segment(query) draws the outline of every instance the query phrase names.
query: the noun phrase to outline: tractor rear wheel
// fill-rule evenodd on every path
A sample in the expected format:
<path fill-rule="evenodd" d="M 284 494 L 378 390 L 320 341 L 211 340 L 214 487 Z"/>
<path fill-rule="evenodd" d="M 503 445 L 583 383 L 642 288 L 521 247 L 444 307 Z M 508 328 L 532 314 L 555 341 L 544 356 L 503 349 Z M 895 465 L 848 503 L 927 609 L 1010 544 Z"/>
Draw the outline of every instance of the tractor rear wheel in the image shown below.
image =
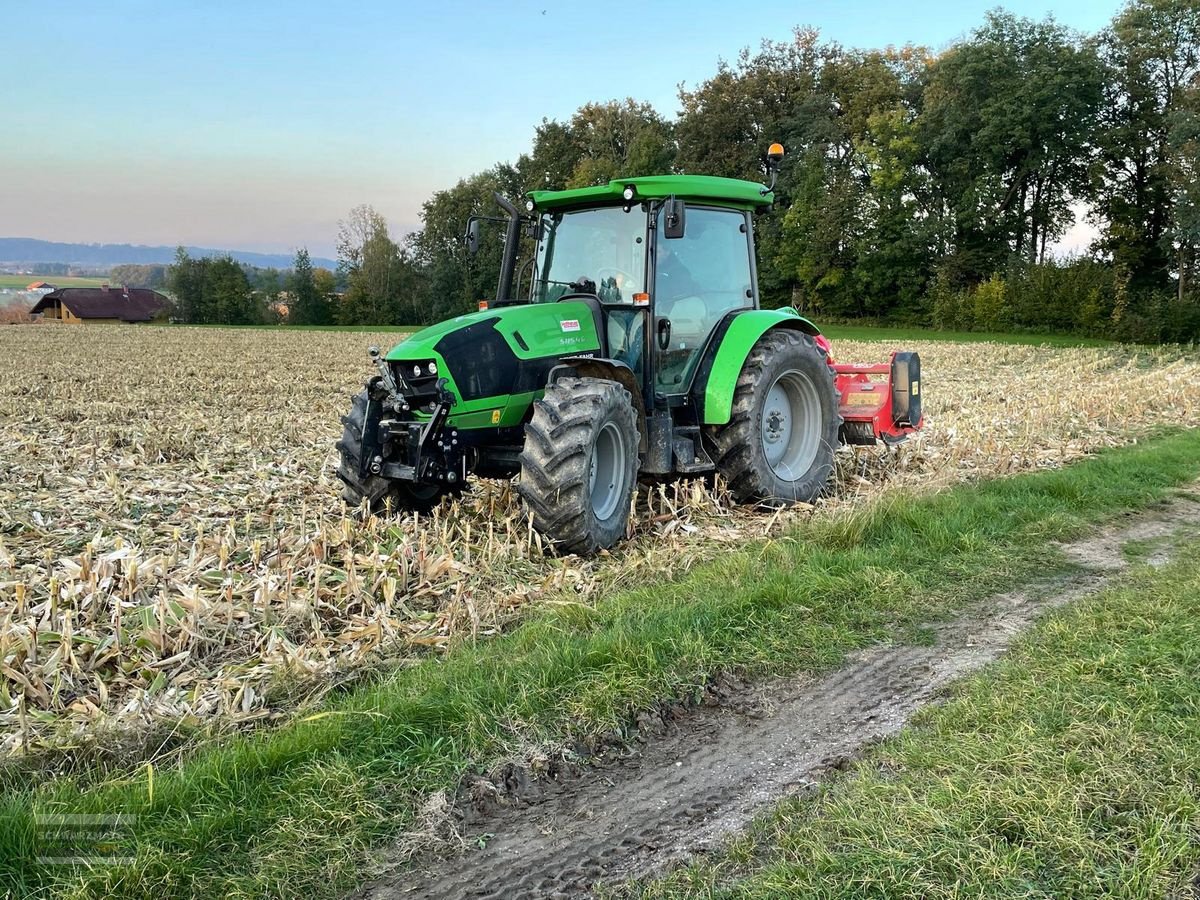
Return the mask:
<path fill-rule="evenodd" d="M 833 373 L 826 355 L 810 335 L 788 330 L 770 331 L 755 344 L 745 362 L 735 388 L 730 422 L 708 431 L 717 451 L 717 466 L 738 502 L 811 502 L 825 488 L 831 473 L 840 424 L 839 401 Z"/>
<path fill-rule="evenodd" d="M 438 505 L 449 490 L 439 485 L 410 484 L 371 474 L 359 475 L 362 450 L 362 437 L 368 424 L 373 427 L 379 423 L 367 423 L 368 407 L 368 390 L 363 390 L 354 397 L 349 414 L 341 418 L 344 428 L 342 437 L 335 445 L 341 456 L 337 474 L 344 485 L 342 497 L 347 506 L 358 507 L 366 500 L 371 511 L 414 512 L 428 512 Z"/>
<path fill-rule="evenodd" d="M 638 464 L 638 432 L 634 408 L 628 391 L 619 383 L 602 379 L 566 377 L 548 386 L 542 399 L 535 402 L 532 419 L 526 426 L 518 489 L 538 531 L 552 540 L 560 551 L 586 554 L 610 547 L 625 537 Z"/>

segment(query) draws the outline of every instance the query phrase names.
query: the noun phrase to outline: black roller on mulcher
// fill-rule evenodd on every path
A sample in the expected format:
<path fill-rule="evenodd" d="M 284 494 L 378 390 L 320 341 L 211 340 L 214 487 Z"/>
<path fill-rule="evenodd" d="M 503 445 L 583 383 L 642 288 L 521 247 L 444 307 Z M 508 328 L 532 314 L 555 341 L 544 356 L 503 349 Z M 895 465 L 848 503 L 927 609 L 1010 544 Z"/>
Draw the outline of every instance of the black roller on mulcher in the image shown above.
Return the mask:
<path fill-rule="evenodd" d="M 827 355 L 809 334 L 780 329 L 767 332 L 753 347 L 744 364 L 735 387 L 731 419 L 727 424 L 710 428 L 707 433 L 716 449 L 716 464 L 738 502 L 811 502 L 823 490 L 831 475 L 840 424 L 839 397 Z"/>
<path fill-rule="evenodd" d="M 395 512 L 427 512 L 436 507 L 450 490 L 437 485 L 409 484 L 368 473 L 360 476 L 360 464 L 363 439 L 367 426 L 376 427 L 379 421 L 368 422 L 368 390 L 360 391 L 353 399 L 350 413 L 341 419 L 344 428 L 342 437 L 335 445 L 341 456 L 337 475 L 344 484 L 342 498 L 348 506 L 359 507 L 365 498 L 372 512 L 388 511 Z"/>
<path fill-rule="evenodd" d="M 558 551 L 585 554 L 610 547 L 625 537 L 638 465 L 639 434 L 632 399 L 625 388 L 617 382 L 594 378 L 565 377 L 548 386 L 542 399 L 535 402 L 531 421 L 526 426 L 518 490 L 534 520 L 534 526 L 553 541 Z"/>

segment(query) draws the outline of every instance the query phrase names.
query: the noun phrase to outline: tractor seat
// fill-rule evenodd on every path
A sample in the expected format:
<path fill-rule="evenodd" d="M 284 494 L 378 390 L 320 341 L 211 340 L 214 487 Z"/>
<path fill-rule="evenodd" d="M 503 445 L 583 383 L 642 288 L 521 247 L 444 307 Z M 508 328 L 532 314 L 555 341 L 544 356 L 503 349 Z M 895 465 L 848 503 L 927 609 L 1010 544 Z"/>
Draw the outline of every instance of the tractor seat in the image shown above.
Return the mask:
<path fill-rule="evenodd" d="M 679 298 L 672 303 L 665 315 L 671 322 L 673 343 L 683 340 L 689 348 L 696 345 L 707 335 L 705 325 L 709 317 L 708 305 L 699 297 L 688 296 Z"/>

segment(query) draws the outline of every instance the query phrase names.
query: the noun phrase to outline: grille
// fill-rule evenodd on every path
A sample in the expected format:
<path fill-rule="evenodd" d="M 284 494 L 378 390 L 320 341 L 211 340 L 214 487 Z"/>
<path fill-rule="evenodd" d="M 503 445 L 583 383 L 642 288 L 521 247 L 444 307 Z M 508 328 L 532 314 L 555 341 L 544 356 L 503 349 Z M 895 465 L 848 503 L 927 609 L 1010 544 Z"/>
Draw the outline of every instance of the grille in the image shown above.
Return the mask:
<path fill-rule="evenodd" d="M 494 327 L 499 318 L 489 318 L 448 334 L 441 339 L 434 349 L 450 366 L 454 381 L 464 401 L 506 395 L 514 389 L 519 369 L 518 360 L 503 337 Z"/>
<path fill-rule="evenodd" d="M 392 361 L 393 373 L 404 397 L 414 409 L 421 409 L 436 400 L 436 385 L 441 373 L 430 374 L 429 367 L 434 360 L 420 360 Z"/>

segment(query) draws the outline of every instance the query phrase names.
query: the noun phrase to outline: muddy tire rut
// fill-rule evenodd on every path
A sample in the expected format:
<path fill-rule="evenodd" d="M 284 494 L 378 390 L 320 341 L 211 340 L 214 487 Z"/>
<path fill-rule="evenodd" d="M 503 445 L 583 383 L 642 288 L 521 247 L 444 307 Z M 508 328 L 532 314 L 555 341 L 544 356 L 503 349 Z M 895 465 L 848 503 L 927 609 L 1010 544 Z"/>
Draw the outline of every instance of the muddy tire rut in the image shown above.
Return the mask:
<path fill-rule="evenodd" d="M 933 641 L 923 646 L 897 644 L 873 647 L 853 654 L 842 668 L 819 680 L 797 676 L 748 686 L 727 680 L 718 686 L 716 707 L 669 708 L 664 716 L 643 719 L 639 745 L 601 754 L 579 770 L 556 770 L 557 778 L 531 778 L 519 767 L 509 769 L 490 802 L 468 804 L 469 813 L 458 829 L 464 852 L 448 855 L 426 854 L 403 866 L 384 863 L 383 874 L 353 896 L 360 898 L 533 898 L 590 896 L 595 885 L 650 875 L 697 854 L 711 853 L 740 831 L 769 804 L 810 790 L 832 769 L 841 768 L 865 748 L 899 730 L 917 710 L 935 701 L 949 683 L 995 660 L 1042 612 L 1096 593 L 1127 567 L 1122 548 L 1129 542 L 1163 538 L 1200 524 L 1200 503 L 1189 496 L 1123 520 L 1089 538 L 1062 547 L 1082 571 L 1068 577 L 1032 583 L 973 605 L 953 619 L 932 625 Z M 1165 564 L 1170 552 L 1157 549 L 1147 560 L 1152 564 Z"/>

